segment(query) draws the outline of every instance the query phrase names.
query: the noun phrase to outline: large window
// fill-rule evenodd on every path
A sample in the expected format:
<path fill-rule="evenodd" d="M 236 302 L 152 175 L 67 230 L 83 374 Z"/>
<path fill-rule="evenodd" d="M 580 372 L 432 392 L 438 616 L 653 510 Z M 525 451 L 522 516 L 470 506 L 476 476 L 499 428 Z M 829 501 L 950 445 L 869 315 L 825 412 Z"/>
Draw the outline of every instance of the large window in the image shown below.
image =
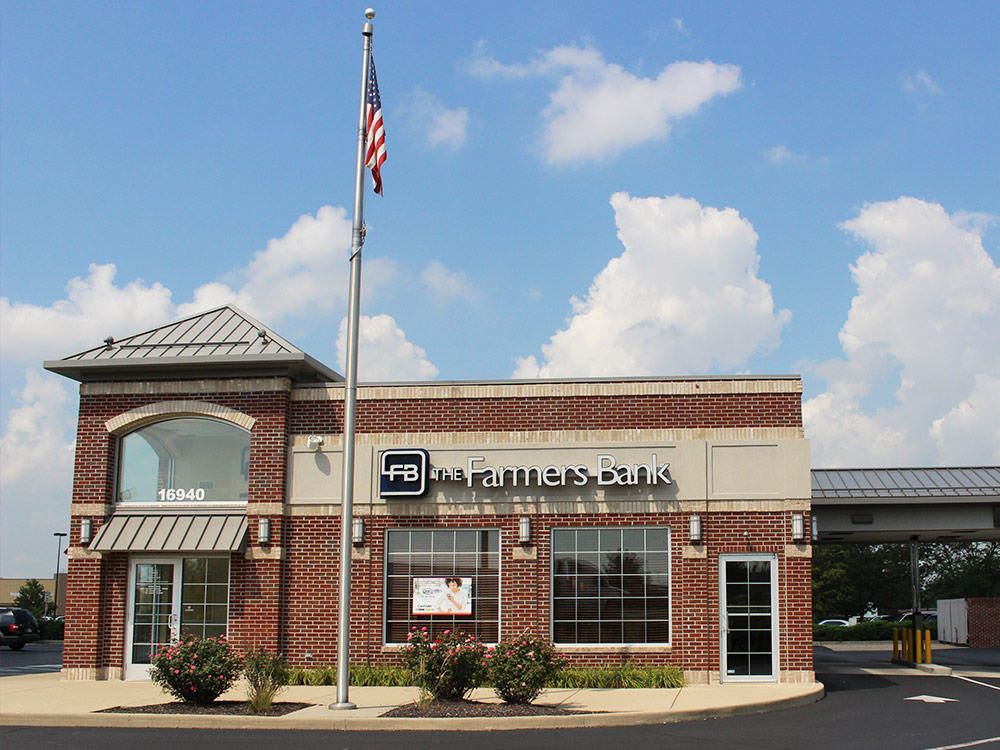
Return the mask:
<path fill-rule="evenodd" d="M 390 643 L 403 643 L 412 627 L 427 627 L 432 635 L 451 629 L 473 635 L 485 642 L 499 641 L 499 612 L 500 530 L 389 530 L 386 539 L 386 604 L 385 642 Z M 463 597 L 471 600 L 469 614 L 415 614 L 414 591 L 414 581 L 444 584 L 445 580 L 459 578 L 465 586 Z"/>
<path fill-rule="evenodd" d="M 143 427 L 122 437 L 119 445 L 118 502 L 137 503 L 246 502 L 248 495 L 248 479 L 250 436 L 248 432 L 227 422 L 202 418 L 179 418 L 157 422 Z"/>
<path fill-rule="evenodd" d="M 663 528 L 630 528 L 553 529 L 552 534 L 552 637 L 554 642 L 564 644 L 667 644 L 670 639 L 669 529 Z"/>

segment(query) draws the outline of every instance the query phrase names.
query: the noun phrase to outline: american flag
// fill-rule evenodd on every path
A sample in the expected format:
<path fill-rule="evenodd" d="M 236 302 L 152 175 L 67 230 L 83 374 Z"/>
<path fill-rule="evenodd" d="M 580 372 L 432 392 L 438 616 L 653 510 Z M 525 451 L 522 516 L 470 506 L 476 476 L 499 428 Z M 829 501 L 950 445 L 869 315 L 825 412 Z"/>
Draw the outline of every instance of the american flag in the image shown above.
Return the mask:
<path fill-rule="evenodd" d="M 382 195 L 382 182 L 380 170 L 386 160 L 385 137 L 380 96 L 377 81 L 374 61 L 372 58 L 370 75 L 367 93 L 366 110 L 366 164 L 371 170 L 374 192 Z"/>

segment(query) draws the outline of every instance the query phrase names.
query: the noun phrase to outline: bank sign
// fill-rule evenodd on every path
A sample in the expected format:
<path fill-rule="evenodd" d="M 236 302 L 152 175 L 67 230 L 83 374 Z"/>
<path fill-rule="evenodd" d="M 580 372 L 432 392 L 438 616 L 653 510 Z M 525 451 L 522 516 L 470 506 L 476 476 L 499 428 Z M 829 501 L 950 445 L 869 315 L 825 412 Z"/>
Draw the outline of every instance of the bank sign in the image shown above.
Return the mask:
<path fill-rule="evenodd" d="M 649 463 L 620 463 L 614 454 L 606 453 L 596 454 L 595 470 L 584 464 L 516 465 L 490 465 L 484 456 L 468 456 L 465 466 L 431 467 L 428 450 L 412 449 L 386 449 L 381 454 L 379 464 L 379 478 L 380 496 L 384 498 L 403 497 L 423 497 L 427 491 L 430 481 L 461 482 L 470 488 L 494 489 L 516 487 L 583 487 L 593 479 L 600 486 L 670 485 L 669 462 L 659 462 L 655 453 L 651 453 Z"/>

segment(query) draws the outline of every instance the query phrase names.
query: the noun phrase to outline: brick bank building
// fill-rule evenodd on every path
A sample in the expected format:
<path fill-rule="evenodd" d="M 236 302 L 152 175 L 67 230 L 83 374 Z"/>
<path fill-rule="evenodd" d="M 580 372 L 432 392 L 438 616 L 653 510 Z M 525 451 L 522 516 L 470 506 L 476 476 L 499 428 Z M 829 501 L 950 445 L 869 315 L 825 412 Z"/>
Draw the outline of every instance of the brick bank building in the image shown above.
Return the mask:
<path fill-rule="evenodd" d="M 553 640 L 574 664 L 676 664 L 690 682 L 813 681 L 810 597 L 810 467 L 801 414 L 801 380 L 796 376 L 705 377 L 365 384 L 358 388 L 350 639 L 351 663 L 393 663 L 410 627 L 458 628 L 490 643 L 531 629 Z M 81 382 L 71 520 L 63 676 L 75 679 L 147 679 L 150 650 L 180 634 L 226 635 L 240 646 L 263 645 L 297 666 L 332 665 L 336 662 L 344 385 L 341 377 L 238 309 L 226 306 L 45 364 L 45 368 Z"/>

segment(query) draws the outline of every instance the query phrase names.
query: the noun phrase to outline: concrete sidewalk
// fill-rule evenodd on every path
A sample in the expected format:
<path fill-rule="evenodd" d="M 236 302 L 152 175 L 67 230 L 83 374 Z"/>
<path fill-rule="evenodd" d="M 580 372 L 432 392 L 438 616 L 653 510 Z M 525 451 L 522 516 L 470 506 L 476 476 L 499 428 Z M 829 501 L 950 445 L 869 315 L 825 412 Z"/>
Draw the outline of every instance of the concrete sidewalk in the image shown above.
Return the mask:
<path fill-rule="evenodd" d="M 349 698 L 359 707 L 352 711 L 332 711 L 326 707 L 336 701 L 336 687 L 292 686 L 277 700 L 311 703 L 311 707 L 280 717 L 93 713 L 107 708 L 167 703 L 171 698 L 152 683 L 115 681 L 63 681 L 58 673 L 0 677 L 0 725 L 258 729 L 347 730 L 478 730 L 561 728 L 648 724 L 748 714 L 805 705 L 823 698 L 823 684 L 751 684 L 697 685 L 675 689 L 554 689 L 545 691 L 535 703 L 598 713 L 552 716 L 485 718 L 383 718 L 379 715 L 396 706 L 413 702 L 418 694 L 415 688 L 352 687 Z M 475 701 L 497 701 L 491 689 L 477 689 L 472 696 Z M 237 686 L 221 699 L 246 700 L 242 686 Z"/>

